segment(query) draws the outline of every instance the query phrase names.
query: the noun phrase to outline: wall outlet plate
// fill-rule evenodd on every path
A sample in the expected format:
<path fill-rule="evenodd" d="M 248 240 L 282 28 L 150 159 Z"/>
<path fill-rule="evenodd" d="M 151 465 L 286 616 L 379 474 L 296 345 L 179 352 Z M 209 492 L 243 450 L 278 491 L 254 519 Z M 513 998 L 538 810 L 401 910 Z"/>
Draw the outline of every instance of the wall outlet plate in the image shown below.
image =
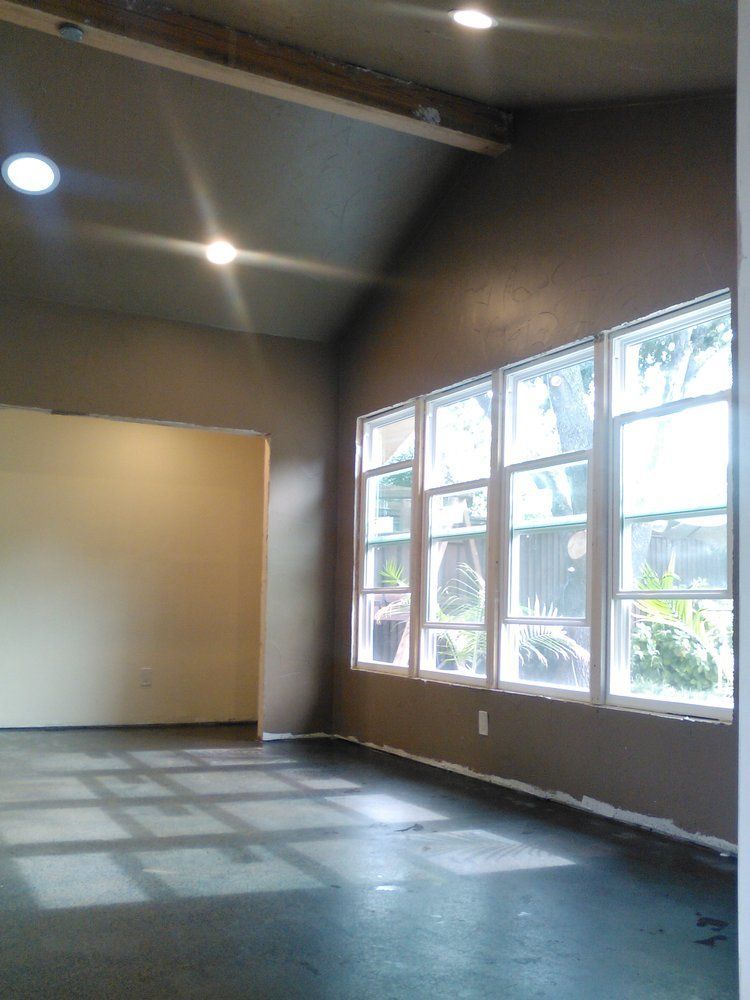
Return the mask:
<path fill-rule="evenodd" d="M 152 682 L 152 668 L 148 667 L 140 668 L 139 676 L 139 680 L 140 686 L 145 687 L 151 686 Z"/>
<path fill-rule="evenodd" d="M 488 712 L 481 709 L 478 713 L 478 733 L 482 736 L 488 736 L 489 729 L 488 728 Z"/>

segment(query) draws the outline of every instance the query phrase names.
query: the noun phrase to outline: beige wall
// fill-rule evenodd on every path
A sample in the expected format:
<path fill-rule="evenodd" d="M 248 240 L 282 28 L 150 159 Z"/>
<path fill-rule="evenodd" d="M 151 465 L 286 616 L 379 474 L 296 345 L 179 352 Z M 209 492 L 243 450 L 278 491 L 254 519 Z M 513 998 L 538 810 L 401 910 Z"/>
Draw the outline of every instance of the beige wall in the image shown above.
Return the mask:
<path fill-rule="evenodd" d="M 261 718 L 266 732 L 312 732 L 330 728 L 334 537 L 335 376 L 330 348 L 320 344 L 228 332 L 185 324 L 136 318 L 11 298 L 0 299 L 0 404 L 255 431 L 270 435 L 267 617 Z"/>
<path fill-rule="evenodd" d="M 0 408 L 0 645 L 0 726 L 100 725 L 257 719 L 265 517 L 266 440 L 258 437 Z M 142 669 L 151 669 L 150 686 L 140 685 Z"/>
<path fill-rule="evenodd" d="M 513 149 L 495 161 L 472 159 L 453 179 L 394 268 L 402 280 L 396 289 L 371 301 L 342 347 L 340 417 L 339 541 L 334 729 L 340 733 L 582 799 L 586 797 L 644 815 L 669 819 L 685 831 L 736 840 L 736 727 L 668 718 L 516 694 L 488 692 L 349 670 L 355 417 L 720 289 L 736 285 L 733 101 L 719 98 L 619 109 L 520 115 Z M 477 709 L 490 712 L 490 737 L 477 736 Z"/>

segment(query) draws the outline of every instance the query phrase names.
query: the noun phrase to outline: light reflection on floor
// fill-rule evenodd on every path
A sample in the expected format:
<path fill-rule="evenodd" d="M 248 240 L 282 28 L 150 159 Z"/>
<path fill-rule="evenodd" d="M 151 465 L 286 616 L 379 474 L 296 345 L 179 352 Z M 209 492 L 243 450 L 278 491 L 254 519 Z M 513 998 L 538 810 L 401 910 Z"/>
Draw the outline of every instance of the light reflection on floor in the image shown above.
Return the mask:
<path fill-rule="evenodd" d="M 87 805 L 80 807 L 7 811 L 0 816 L 0 838 L 9 845 L 27 845 L 128 839 L 129 834 L 120 824 L 99 807 Z"/>
<path fill-rule="evenodd" d="M 450 872 L 461 875 L 482 875 L 505 872 L 557 867 L 571 865 L 573 861 L 550 853 L 528 844 L 517 841 L 480 829 L 462 830 L 415 834 L 412 843 L 432 863 Z"/>
<path fill-rule="evenodd" d="M 29 803 L 48 801 L 96 799 L 98 794 L 82 782 L 79 778 L 72 776 L 63 776 L 52 778 L 19 778 L 4 775 L 0 776 L 0 804 Z"/>
<path fill-rule="evenodd" d="M 327 798 L 327 802 L 350 809 L 367 817 L 376 822 L 385 823 L 412 823 L 425 821 L 446 820 L 446 816 L 412 803 L 404 801 L 387 794 L 371 794 L 352 796 L 333 796 Z"/>
<path fill-rule="evenodd" d="M 15 859 L 19 870 L 30 889 L 36 902 L 45 909 L 104 906 L 141 902 L 149 897 L 121 868 L 116 860 L 106 854 L 84 853 L 72 855 L 46 855 Z"/>
<path fill-rule="evenodd" d="M 386 997 L 426 1000 L 489 997 L 601 1000 L 604 981 L 608 996 L 644 1000 L 736 995 L 731 873 L 718 858 L 702 862 L 693 848 L 668 844 L 634 831 L 622 845 L 617 827 L 555 806 L 349 745 L 320 740 L 259 747 L 250 736 L 222 729 L 0 734 L 0 999 L 43 997 L 47 1000 L 129 1000 L 143 998 L 333 1000 Z M 695 926 L 698 910 L 728 923 L 715 948 L 695 947 L 711 930 Z"/>
<path fill-rule="evenodd" d="M 233 768 L 229 773 L 213 769 L 187 774 L 174 775 L 173 781 L 189 792 L 199 795 L 241 795 L 251 793 L 288 793 L 290 789 L 288 784 L 274 774 L 263 771 L 255 771 L 241 772 Z"/>
<path fill-rule="evenodd" d="M 448 809 L 440 810 L 353 779 L 351 770 L 341 773 L 256 744 L 149 749 L 137 746 L 117 752 L 47 752 L 34 756 L 29 777 L 18 777 L 12 755 L 0 759 L 0 843 L 6 858 L 34 905 L 51 909 L 116 905 L 172 898 L 194 898 L 305 890 L 332 885 L 405 887 L 412 883 L 437 883 L 451 875 L 474 876 L 570 865 L 573 861 L 483 829 L 457 829 Z"/>
<path fill-rule="evenodd" d="M 322 883 L 294 865 L 279 859 L 270 848 L 260 845 L 232 851 L 215 848 L 180 848 L 138 853 L 137 857 L 145 872 L 157 875 L 163 884 L 180 897 L 201 897 L 320 888 Z"/>

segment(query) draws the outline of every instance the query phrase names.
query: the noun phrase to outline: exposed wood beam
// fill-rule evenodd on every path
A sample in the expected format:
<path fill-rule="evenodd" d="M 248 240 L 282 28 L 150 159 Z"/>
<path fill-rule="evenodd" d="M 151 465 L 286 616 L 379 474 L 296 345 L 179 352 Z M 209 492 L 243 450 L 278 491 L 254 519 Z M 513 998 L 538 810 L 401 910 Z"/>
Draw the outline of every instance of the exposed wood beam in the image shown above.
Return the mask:
<path fill-rule="evenodd" d="M 0 0 L 0 19 L 56 35 L 61 22 L 73 22 L 85 30 L 83 44 L 163 67 L 466 149 L 495 157 L 508 147 L 510 118 L 507 113 L 492 107 L 318 55 L 286 44 L 266 40 L 147 0 Z"/>

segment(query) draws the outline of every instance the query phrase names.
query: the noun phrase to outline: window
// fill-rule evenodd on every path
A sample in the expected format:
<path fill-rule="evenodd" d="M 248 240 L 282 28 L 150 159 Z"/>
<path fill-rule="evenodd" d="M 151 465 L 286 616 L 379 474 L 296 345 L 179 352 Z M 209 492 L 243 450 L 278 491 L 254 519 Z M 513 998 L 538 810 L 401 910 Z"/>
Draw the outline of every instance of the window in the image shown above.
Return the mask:
<path fill-rule="evenodd" d="M 426 411 L 426 450 L 424 502 L 424 519 L 426 531 L 425 585 L 423 589 L 421 672 L 449 673 L 459 678 L 485 678 L 487 670 L 487 604 L 486 597 L 488 504 L 492 449 L 492 385 L 484 382 L 457 393 L 428 401 Z"/>
<path fill-rule="evenodd" d="M 359 622 L 358 655 L 360 662 L 389 665 L 407 671 L 411 657 L 410 644 L 411 576 L 414 551 L 412 545 L 412 514 L 414 490 L 415 426 L 415 407 L 407 407 L 365 423 L 362 447 L 363 463 L 361 494 L 364 500 L 362 513 L 359 594 Z"/>
<path fill-rule="evenodd" d="M 611 701 L 630 705 L 655 700 L 684 710 L 684 705 L 731 708 L 733 692 L 732 616 L 729 521 L 731 334 L 729 305 L 725 300 L 632 330 L 613 340 L 613 392 L 614 543 L 609 691 Z"/>
<path fill-rule="evenodd" d="M 733 701 L 730 472 L 731 314 L 729 296 L 723 294 L 535 360 L 359 421 L 356 596 L 353 665 L 414 676 L 636 708 L 720 718 L 729 717 Z"/>
<path fill-rule="evenodd" d="M 508 560 L 503 604 L 500 679 L 513 687 L 542 686 L 587 693 L 590 687 L 591 624 L 589 589 L 589 488 L 593 435 L 594 389 L 593 348 L 519 369 L 506 375 L 506 454 L 503 473 L 507 516 Z"/>

